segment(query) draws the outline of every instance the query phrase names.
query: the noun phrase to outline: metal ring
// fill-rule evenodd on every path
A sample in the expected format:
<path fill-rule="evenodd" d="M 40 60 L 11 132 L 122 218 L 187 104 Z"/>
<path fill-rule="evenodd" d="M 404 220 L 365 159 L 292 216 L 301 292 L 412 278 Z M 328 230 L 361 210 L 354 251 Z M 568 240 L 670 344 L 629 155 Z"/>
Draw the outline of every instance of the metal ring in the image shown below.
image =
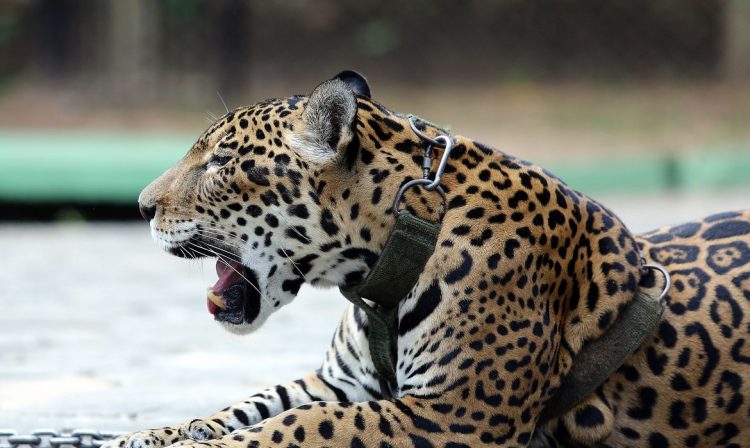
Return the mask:
<path fill-rule="evenodd" d="M 433 183 L 433 181 L 429 179 L 415 179 L 410 181 L 403 184 L 396 195 L 394 200 L 392 210 L 393 208 L 394 215 L 398 215 L 399 211 L 398 207 L 405 191 L 412 187 L 419 185 L 425 185 L 425 187 Z M 447 198 L 444 190 L 438 185 L 434 190 L 438 192 L 441 196 L 443 203 L 443 209 L 441 212 L 441 218 L 447 205 Z M 432 189 L 427 191 L 433 191 Z"/>
<path fill-rule="evenodd" d="M 416 126 L 413 115 L 408 118 L 410 126 L 414 133 L 418 135 L 422 139 L 428 142 L 433 145 L 441 147 L 445 145 L 438 140 L 441 136 L 449 140 L 447 136 L 442 135 L 438 138 L 434 138 L 430 137 L 419 130 Z"/>
<path fill-rule="evenodd" d="M 644 264 L 642 267 L 645 269 L 655 270 L 660 272 L 664 277 L 665 281 L 665 285 L 662 292 L 658 297 L 658 301 L 662 302 L 666 296 L 672 285 L 671 276 L 667 270 L 662 266 L 658 264 Z"/>

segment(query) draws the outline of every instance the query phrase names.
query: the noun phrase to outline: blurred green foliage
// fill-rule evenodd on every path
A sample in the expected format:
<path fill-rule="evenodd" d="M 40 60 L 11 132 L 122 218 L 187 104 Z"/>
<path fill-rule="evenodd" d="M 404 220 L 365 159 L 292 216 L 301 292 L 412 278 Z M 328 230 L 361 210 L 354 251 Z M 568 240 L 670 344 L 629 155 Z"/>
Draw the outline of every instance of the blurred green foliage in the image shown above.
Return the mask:
<path fill-rule="evenodd" d="M 376 19 L 363 24 L 360 31 L 357 34 L 357 38 L 362 49 L 365 53 L 375 56 L 381 56 L 386 55 L 398 47 L 401 43 L 401 37 L 399 31 L 394 23 L 386 19 Z"/>
<path fill-rule="evenodd" d="M 206 0 L 161 0 L 164 13 L 170 19 L 183 24 L 188 25 L 192 24 L 200 19 L 201 9 L 206 4 Z"/>
<path fill-rule="evenodd" d="M 4 14 L 0 14 L 0 45 L 7 44 L 18 32 L 20 28 L 20 22 L 19 17 L 13 14 L 6 13 Z"/>
<path fill-rule="evenodd" d="M 14 57 L 11 53 L 11 46 L 14 41 L 20 35 L 22 28 L 22 17 L 18 12 L 10 10 L 6 11 L 0 9 L 0 90 L 6 88 L 11 78 L 20 68 L 10 63 L 10 59 Z"/>

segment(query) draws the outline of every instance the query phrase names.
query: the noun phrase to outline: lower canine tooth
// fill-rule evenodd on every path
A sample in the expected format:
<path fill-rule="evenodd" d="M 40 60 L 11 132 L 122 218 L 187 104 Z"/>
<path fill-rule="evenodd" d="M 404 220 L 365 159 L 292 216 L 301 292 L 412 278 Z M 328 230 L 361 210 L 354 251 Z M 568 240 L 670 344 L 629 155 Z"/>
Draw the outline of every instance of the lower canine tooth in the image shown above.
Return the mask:
<path fill-rule="evenodd" d="M 226 308 L 226 307 L 221 297 L 214 292 L 212 288 L 208 288 L 207 292 L 207 296 L 209 300 L 222 310 Z"/>

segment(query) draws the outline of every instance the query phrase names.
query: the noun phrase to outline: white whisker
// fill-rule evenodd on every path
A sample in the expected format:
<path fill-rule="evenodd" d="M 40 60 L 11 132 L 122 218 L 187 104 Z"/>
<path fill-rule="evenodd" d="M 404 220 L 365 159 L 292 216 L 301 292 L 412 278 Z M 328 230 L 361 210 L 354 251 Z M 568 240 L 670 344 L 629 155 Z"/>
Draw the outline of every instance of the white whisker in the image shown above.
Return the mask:
<path fill-rule="evenodd" d="M 287 219 L 281 211 L 278 206 L 273 206 L 276 211 L 278 216 L 282 219 L 289 229 L 290 229 L 299 236 L 305 240 L 309 243 L 313 242 L 306 236 L 300 233 Z"/>
<path fill-rule="evenodd" d="M 294 260 L 290 257 L 285 249 L 278 244 L 276 244 L 277 246 L 282 252 L 286 258 L 290 261 L 293 266 L 304 280 L 308 283 L 307 279 L 305 275 L 300 269 Z"/>
<path fill-rule="evenodd" d="M 216 91 L 217 95 L 224 106 L 226 110 L 227 114 L 229 111 L 227 105 L 219 92 L 220 91 Z"/>
<path fill-rule="evenodd" d="M 241 240 L 240 236 L 237 233 L 228 231 L 217 227 L 202 227 L 198 228 L 198 232 L 208 232 L 225 236 L 230 238 L 235 239 Z"/>
<path fill-rule="evenodd" d="M 241 263 L 241 259 L 238 256 L 226 249 L 221 248 L 205 241 L 201 241 L 200 244 L 204 244 L 206 247 L 206 249 L 214 249 L 220 251 L 223 255 L 225 257 L 229 259 L 234 262 Z M 220 239 L 215 241 L 221 241 Z M 196 244 L 198 243 L 193 243 Z"/>
<path fill-rule="evenodd" d="M 235 249 L 239 251 L 241 248 L 234 246 L 236 245 L 229 244 L 227 238 L 219 238 L 213 235 L 217 234 L 201 234 L 201 238 L 207 239 L 217 244 L 222 244 L 227 245 L 231 248 Z M 214 246 L 218 249 L 221 249 L 222 251 L 231 254 L 232 256 L 236 256 L 232 252 L 226 249 L 221 248 Z"/>
<path fill-rule="evenodd" d="M 211 236 L 215 239 L 227 243 L 234 240 L 243 241 L 239 237 L 225 233 L 214 231 L 208 230 L 199 232 L 201 236 Z"/>
<path fill-rule="evenodd" d="M 202 236 L 211 240 L 227 244 L 227 241 L 223 239 L 217 238 L 213 235 L 225 236 L 230 238 L 239 239 L 238 237 L 228 234 L 225 230 L 221 231 L 216 231 L 219 229 L 202 229 Z M 279 248 L 283 254 L 291 263 L 295 269 L 307 283 L 307 279 L 305 275 L 301 270 L 296 262 L 289 256 L 288 251 L 274 240 L 273 241 L 274 245 Z"/>
<path fill-rule="evenodd" d="M 227 237 L 231 239 L 235 239 L 240 240 L 242 239 L 236 234 L 233 234 L 224 230 L 216 229 L 202 229 L 198 232 L 203 232 L 211 234 L 219 235 Z"/>

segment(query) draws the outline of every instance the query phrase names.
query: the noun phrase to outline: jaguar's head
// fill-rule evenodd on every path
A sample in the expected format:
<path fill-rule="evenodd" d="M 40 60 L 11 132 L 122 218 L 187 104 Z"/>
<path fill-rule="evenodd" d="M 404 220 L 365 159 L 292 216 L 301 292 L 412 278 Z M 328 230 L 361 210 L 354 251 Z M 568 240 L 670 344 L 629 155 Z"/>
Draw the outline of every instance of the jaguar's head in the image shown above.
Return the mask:
<path fill-rule="evenodd" d="M 249 107 L 241 107 L 223 116 L 202 135 L 182 160 L 154 181 L 139 196 L 140 211 L 150 224 L 152 236 L 162 248 L 181 258 L 216 257 L 219 280 L 208 291 L 208 310 L 232 333 L 249 333 L 259 327 L 273 311 L 290 302 L 305 281 L 314 285 L 331 286 L 359 281 L 375 261 L 393 224 L 393 215 L 389 213 L 388 194 L 392 198 L 404 177 L 388 176 L 390 170 L 373 170 L 364 165 L 373 164 L 393 165 L 393 169 L 419 177 L 419 162 L 404 154 L 387 162 L 388 154 L 364 149 L 378 144 L 367 137 L 374 135 L 373 126 L 392 125 L 391 136 L 405 130 L 396 120 L 406 121 L 369 102 L 370 90 L 365 78 L 348 70 L 321 84 L 309 95 L 280 100 L 268 100 Z M 368 124 L 373 114 L 380 116 L 381 124 Z"/>

